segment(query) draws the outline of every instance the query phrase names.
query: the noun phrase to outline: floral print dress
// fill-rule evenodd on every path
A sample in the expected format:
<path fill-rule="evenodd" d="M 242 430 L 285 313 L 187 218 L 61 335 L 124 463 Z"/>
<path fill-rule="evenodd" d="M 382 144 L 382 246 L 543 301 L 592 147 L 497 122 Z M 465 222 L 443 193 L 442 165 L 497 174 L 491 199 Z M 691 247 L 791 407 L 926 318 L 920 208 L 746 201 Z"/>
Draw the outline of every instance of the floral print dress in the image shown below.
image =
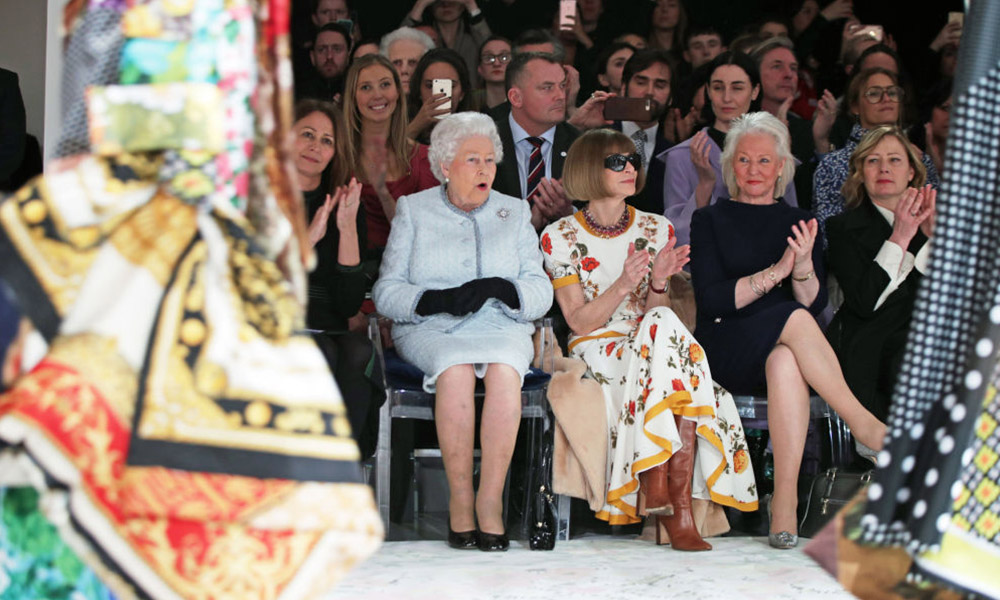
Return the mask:
<path fill-rule="evenodd" d="M 747 511 L 757 510 L 757 493 L 743 429 L 731 395 L 713 382 L 704 351 L 673 311 L 666 307 L 657 307 L 643 314 L 650 281 L 648 275 L 617 308 L 604 326 L 583 336 L 570 336 L 570 354 L 585 361 L 604 392 L 609 426 L 606 506 L 595 516 L 614 525 L 639 522 L 639 473 L 667 461 L 682 445 L 673 415 L 679 415 L 697 422 L 697 448 L 692 496 Z M 555 289 L 574 284 L 581 285 L 588 302 L 605 292 L 621 274 L 630 243 L 639 251 L 649 251 L 652 257 L 674 234 L 674 228 L 665 217 L 629 209 L 629 225 L 625 232 L 612 238 L 602 238 L 589 229 L 580 212 L 555 222 L 544 230 L 541 241 L 545 266 Z"/>

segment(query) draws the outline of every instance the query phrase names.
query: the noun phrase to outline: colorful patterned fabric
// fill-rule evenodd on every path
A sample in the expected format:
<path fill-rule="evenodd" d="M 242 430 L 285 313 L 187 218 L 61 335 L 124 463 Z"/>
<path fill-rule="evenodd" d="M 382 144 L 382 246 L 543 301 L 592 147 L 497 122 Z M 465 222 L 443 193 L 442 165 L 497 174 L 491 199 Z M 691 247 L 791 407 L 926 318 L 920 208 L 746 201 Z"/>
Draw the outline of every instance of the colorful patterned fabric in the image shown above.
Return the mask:
<path fill-rule="evenodd" d="M 46 519 L 39 506 L 39 494 L 35 489 L 28 487 L 0 488 L 0 565 L 0 598 L 7 599 L 86 600 L 113 600 L 114 596 L 93 572 L 76 555 L 59 536 L 57 529 Z"/>
<path fill-rule="evenodd" d="M 17 375 L 0 402 L 0 486 L 20 486 L 0 513 L 0 550 L 6 557 L 0 595 L 55 585 L 50 592 L 14 596 L 49 598 L 71 593 L 70 579 L 84 597 L 218 599 L 298 599 L 318 596 L 379 545 L 383 533 L 370 489 L 363 484 L 344 406 L 322 354 L 303 329 L 306 252 L 304 207 L 292 184 L 284 140 L 291 123 L 291 82 L 287 79 L 288 3 L 281 0 L 94 0 L 67 4 L 67 28 L 74 32 L 66 84 L 70 114 L 58 156 L 43 175 L 0 203 L 0 278 L 12 289 L 24 321 L 4 372 Z M 46 544 L 27 544 L 24 523 L 32 524 Z M 16 464 L 23 480 L 11 482 L 7 463 Z"/>
<path fill-rule="evenodd" d="M 758 508 L 757 492 L 743 428 L 732 397 L 726 390 L 714 384 L 704 351 L 674 312 L 665 306 L 644 311 L 649 282 L 648 276 L 616 309 L 606 325 L 584 336 L 570 336 L 570 355 L 583 359 L 604 393 L 609 426 L 608 485 L 605 506 L 595 516 L 614 525 L 639 522 L 639 473 L 666 462 L 682 446 L 674 415 L 680 415 L 697 422 L 697 449 L 692 496 L 750 512 Z M 614 238 L 603 238 L 591 231 L 581 213 L 558 220 L 546 228 L 540 240 L 546 268 L 555 289 L 579 283 L 588 302 L 605 292 L 619 276 L 631 243 L 637 251 L 657 252 L 675 233 L 667 218 L 629 209 L 629 229 Z"/>

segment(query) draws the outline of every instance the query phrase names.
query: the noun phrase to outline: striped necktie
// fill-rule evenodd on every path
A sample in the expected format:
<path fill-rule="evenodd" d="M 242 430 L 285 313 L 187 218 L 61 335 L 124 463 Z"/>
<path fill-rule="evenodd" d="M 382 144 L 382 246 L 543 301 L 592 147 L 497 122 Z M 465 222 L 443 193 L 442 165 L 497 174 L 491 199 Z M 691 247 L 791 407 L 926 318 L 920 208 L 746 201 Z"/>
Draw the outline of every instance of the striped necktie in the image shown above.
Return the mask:
<path fill-rule="evenodd" d="M 527 140 L 532 144 L 533 148 L 529 158 L 528 169 L 528 175 L 526 181 L 526 188 L 527 192 L 525 198 L 530 202 L 541 180 L 545 173 L 545 163 L 542 156 L 542 146 L 544 139 L 537 137 L 528 137 Z"/>
<path fill-rule="evenodd" d="M 647 136 L 644 130 L 639 129 L 631 136 L 634 142 L 637 152 L 641 158 L 644 167 L 646 163 L 646 156 L 645 147 L 647 140 Z"/>

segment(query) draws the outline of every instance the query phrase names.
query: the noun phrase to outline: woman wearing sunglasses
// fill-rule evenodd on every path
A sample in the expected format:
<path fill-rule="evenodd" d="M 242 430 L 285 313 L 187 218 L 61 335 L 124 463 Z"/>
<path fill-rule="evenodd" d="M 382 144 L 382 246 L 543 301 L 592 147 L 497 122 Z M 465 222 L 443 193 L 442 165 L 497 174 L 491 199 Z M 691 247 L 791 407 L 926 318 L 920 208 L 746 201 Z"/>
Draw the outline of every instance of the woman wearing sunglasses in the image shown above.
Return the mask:
<path fill-rule="evenodd" d="M 548 225 L 541 238 L 545 267 L 553 283 L 555 297 L 570 328 L 569 354 L 584 361 L 603 389 L 608 418 L 608 485 L 603 509 L 595 516 L 614 525 L 639 522 L 642 512 L 657 516 L 657 543 L 669 542 L 678 550 L 711 550 L 698 529 L 708 522 L 723 523 L 722 529 L 704 528 L 705 534 L 726 531 L 722 505 L 756 511 L 756 489 L 740 421 L 730 394 L 714 385 L 704 351 L 670 307 L 669 282 L 689 260 L 689 246 L 678 246 L 673 226 L 664 216 L 637 211 L 624 201 L 643 187 L 642 162 L 631 139 L 619 132 L 599 128 L 581 135 L 568 150 L 562 181 L 570 197 L 588 202 L 585 209 Z M 692 514 L 692 499 L 702 504 L 695 513 L 706 517 L 697 523 Z"/>
<path fill-rule="evenodd" d="M 867 131 L 882 125 L 900 125 L 902 103 L 905 91 L 899 85 L 897 74 L 882 68 L 872 68 L 859 73 L 851 82 L 844 100 L 857 121 L 845 146 L 824 156 L 817 168 L 814 178 L 814 195 L 813 210 L 817 219 L 822 239 L 826 244 L 825 225 L 828 219 L 846 211 L 846 201 L 841 189 L 848 177 L 850 158 Z M 927 171 L 927 182 L 936 189 L 939 183 L 938 173 L 930 156 L 924 152 L 920 159 Z"/>

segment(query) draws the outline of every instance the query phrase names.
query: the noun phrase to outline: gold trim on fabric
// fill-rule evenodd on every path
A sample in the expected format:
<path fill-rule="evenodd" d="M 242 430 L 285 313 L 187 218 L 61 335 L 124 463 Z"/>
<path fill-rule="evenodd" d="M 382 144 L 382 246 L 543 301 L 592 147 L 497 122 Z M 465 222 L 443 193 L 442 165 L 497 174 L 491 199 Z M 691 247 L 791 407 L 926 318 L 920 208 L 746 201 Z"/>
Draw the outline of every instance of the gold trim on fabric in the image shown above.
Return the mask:
<path fill-rule="evenodd" d="M 601 334 L 594 335 L 582 336 L 571 341 L 568 346 L 568 351 L 572 351 L 575 346 L 585 341 L 596 339 L 618 337 L 627 337 L 627 334 L 620 333 L 615 331 L 608 331 Z"/>
<path fill-rule="evenodd" d="M 138 420 L 136 434 L 142 439 L 211 446 L 331 460 L 358 461 L 359 454 L 342 407 L 328 406 L 321 402 L 295 404 L 247 390 L 239 390 L 234 382 L 229 381 L 224 370 L 200 354 L 214 332 L 198 317 L 186 312 L 190 297 L 204 298 L 203 262 L 207 251 L 206 243 L 202 241 L 195 244 L 176 268 L 174 283 L 164 297 L 150 353 L 143 411 Z M 250 402 L 242 414 L 222 409 L 216 401 L 219 397 Z M 237 315 L 243 314 L 237 309 L 250 306 L 239 298 L 237 289 L 231 289 L 230 293 Z M 308 345 L 308 340 L 292 337 L 279 344 L 285 348 L 297 344 Z M 286 408 L 284 412 L 273 419 L 274 426 L 270 427 L 272 407 Z M 333 435 L 325 433 L 324 413 L 329 415 Z M 283 317 L 276 316 L 272 325 L 281 330 Z M 188 365 L 190 353 L 196 353 L 194 368 Z M 270 309 L 280 314 L 284 307 L 278 306 Z M 245 265 L 246 256 L 234 260 Z M 266 407 L 256 401 L 267 402 Z"/>
<path fill-rule="evenodd" d="M 161 287 L 166 287 L 178 259 L 197 231 L 196 207 L 185 204 L 173 196 L 160 192 L 148 203 L 133 213 L 130 218 L 113 232 L 109 241 L 125 260 L 148 271 Z"/>
<path fill-rule="evenodd" d="M 552 280 L 552 284 L 554 289 L 559 289 L 566 286 L 571 285 L 575 283 L 580 283 L 579 275 L 575 274 L 571 274 L 557 279 Z"/>

